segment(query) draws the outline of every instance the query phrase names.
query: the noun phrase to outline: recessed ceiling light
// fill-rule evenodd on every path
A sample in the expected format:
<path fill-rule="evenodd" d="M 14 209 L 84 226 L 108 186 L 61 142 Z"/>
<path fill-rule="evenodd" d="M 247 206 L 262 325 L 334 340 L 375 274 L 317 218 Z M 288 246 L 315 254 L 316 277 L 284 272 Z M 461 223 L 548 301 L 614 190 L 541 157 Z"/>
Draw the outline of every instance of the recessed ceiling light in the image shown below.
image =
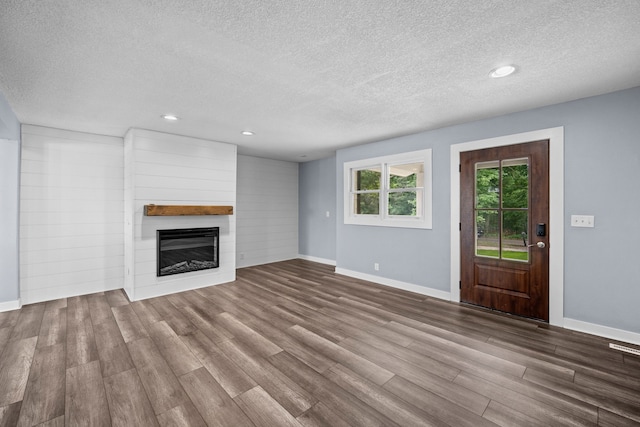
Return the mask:
<path fill-rule="evenodd" d="M 254 132 L 246 130 L 244 131 L 242 131 L 241 134 L 245 136 L 253 136 L 254 134 Z"/>
<path fill-rule="evenodd" d="M 490 72 L 490 76 L 493 78 L 498 78 L 505 77 L 515 72 L 516 68 L 515 66 L 511 65 L 505 65 L 494 69 Z"/>
<path fill-rule="evenodd" d="M 179 117 L 170 114 L 166 114 L 161 116 L 164 119 L 168 121 L 175 121 L 179 120 Z"/>

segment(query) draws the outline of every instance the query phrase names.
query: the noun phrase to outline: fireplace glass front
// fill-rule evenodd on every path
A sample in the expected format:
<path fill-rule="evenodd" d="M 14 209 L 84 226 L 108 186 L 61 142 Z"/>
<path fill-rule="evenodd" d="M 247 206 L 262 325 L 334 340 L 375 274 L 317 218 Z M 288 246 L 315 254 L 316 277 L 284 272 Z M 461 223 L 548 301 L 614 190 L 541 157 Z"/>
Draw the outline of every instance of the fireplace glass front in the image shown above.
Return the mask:
<path fill-rule="evenodd" d="M 176 229 L 170 230 L 157 230 L 157 276 L 164 276 L 201 270 L 219 268 L 219 227 L 210 227 L 208 228 Z"/>

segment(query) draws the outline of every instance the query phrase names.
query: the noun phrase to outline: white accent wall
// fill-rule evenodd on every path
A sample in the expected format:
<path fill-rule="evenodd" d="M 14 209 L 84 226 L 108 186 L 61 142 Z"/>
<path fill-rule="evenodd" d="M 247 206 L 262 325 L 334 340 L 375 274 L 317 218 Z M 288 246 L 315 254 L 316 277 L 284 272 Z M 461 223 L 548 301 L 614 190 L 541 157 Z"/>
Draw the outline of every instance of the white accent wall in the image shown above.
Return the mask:
<path fill-rule="evenodd" d="M 245 267 L 296 258 L 298 254 L 298 166 L 297 163 L 239 155 L 238 161 L 237 204 L 237 267 Z"/>
<path fill-rule="evenodd" d="M 236 215 L 194 216 L 143 216 L 143 209 L 146 204 L 171 205 L 236 205 L 236 145 L 228 144 L 132 128 L 126 135 L 124 152 L 125 174 L 124 190 L 125 198 L 125 281 L 124 288 L 131 300 L 138 300 L 180 291 L 229 282 L 235 280 Z M 191 272 L 178 275 L 156 277 L 156 230 L 163 229 L 191 228 L 196 227 L 220 227 L 220 268 Z"/>
<path fill-rule="evenodd" d="M 123 287 L 123 213 L 124 209 L 123 188 L 123 139 L 29 125 L 22 125 L 22 137 L 20 227 L 20 296 L 22 304 L 26 304 L 65 297 L 121 288 Z"/>
<path fill-rule="evenodd" d="M 18 287 L 19 279 L 18 234 L 19 220 L 19 187 L 20 145 L 19 141 L 15 140 L 0 139 L 0 264 L 0 311 L 19 308 L 19 291 Z"/>
<path fill-rule="evenodd" d="M 19 197 L 20 161 L 20 142 L 21 138 L 20 131 L 21 125 L 11 107 L 0 91 L 0 237 L 0 311 L 11 310 L 20 307 L 19 294 Z"/>

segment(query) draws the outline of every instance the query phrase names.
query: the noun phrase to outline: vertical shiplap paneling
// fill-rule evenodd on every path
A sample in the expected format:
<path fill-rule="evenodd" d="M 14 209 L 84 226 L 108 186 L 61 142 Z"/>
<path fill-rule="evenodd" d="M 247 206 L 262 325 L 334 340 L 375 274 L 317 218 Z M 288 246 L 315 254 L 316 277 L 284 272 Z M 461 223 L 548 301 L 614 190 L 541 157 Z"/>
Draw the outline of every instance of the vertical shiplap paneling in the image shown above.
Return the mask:
<path fill-rule="evenodd" d="M 20 142 L 16 140 L 10 140 L 0 139 L 0 237 L 0 284 L 0 311 L 14 309 L 19 306 L 19 261 L 18 250 L 19 244 L 18 240 L 19 232 L 18 228 L 19 222 L 19 195 L 20 161 Z M 3 117 L 0 113 L 0 122 Z"/>
<path fill-rule="evenodd" d="M 282 161 L 240 155 L 238 161 L 237 204 L 237 247 L 236 254 L 238 267 L 243 267 L 296 258 L 298 253 L 298 163 Z"/>
<path fill-rule="evenodd" d="M 119 288 L 123 288 L 123 204 L 123 139 L 26 125 L 22 129 L 20 232 L 20 291 L 23 304 Z"/>
<path fill-rule="evenodd" d="M 131 247 L 131 253 L 127 252 L 126 283 L 131 283 L 133 293 L 126 287 L 129 297 L 137 300 L 179 291 L 217 284 L 235 280 L 236 216 L 146 217 L 142 213 L 145 204 L 216 205 L 236 205 L 236 145 L 136 129 L 131 129 L 125 138 L 125 175 L 130 188 L 126 205 L 133 224 L 130 241 L 125 243 L 125 248 Z M 163 277 L 156 277 L 156 230 L 161 229 L 190 228 L 195 227 L 220 227 L 220 268 Z"/>
<path fill-rule="evenodd" d="M 135 275 L 134 250 L 134 237 L 135 217 L 134 213 L 135 209 L 134 202 L 134 160 L 133 137 L 132 133 L 127 133 L 124 140 L 124 283 L 123 287 L 130 299 L 134 300 L 134 279 Z"/>

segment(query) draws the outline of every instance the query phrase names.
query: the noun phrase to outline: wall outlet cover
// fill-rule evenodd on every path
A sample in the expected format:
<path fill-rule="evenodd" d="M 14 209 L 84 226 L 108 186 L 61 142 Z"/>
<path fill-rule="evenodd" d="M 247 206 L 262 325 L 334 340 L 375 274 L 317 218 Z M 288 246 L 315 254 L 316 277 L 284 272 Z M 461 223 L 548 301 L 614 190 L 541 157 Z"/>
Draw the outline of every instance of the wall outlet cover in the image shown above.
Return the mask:
<path fill-rule="evenodd" d="M 574 227 L 578 227 L 593 228 L 594 226 L 595 217 L 592 215 L 571 215 L 571 226 Z"/>

